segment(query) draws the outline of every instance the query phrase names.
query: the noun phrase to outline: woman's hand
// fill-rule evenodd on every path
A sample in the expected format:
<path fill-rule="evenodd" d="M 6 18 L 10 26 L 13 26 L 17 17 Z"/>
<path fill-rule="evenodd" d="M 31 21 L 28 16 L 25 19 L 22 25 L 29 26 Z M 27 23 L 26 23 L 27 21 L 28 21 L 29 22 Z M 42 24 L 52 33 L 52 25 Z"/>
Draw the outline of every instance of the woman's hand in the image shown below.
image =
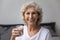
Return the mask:
<path fill-rule="evenodd" d="M 12 36 L 17 37 L 17 36 L 21 36 L 23 33 L 23 29 L 14 28 L 13 30 L 12 28 Z"/>
<path fill-rule="evenodd" d="M 20 36 L 23 34 L 23 29 L 13 28 L 12 31 L 11 39 L 9 40 L 15 40 L 15 37 Z"/>

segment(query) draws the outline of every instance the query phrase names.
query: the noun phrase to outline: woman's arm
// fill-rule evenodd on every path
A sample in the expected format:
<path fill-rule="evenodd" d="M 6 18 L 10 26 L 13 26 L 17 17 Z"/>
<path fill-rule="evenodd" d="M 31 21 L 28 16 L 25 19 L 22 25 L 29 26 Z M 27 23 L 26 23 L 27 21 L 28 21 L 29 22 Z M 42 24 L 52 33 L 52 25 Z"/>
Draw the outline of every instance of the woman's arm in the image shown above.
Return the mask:
<path fill-rule="evenodd" d="M 16 37 L 21 35 L 21 32 L 23 32 L 23 30 L 19 30 L 16 28 L 15 27 L 12 31 L 12 34 L 10 40 L 15 40 Z"/>
<path fill-rule="evenodd" d="M 50 32 L 48 32 L 48 34 L 46 36 L 46 40 L 53 40 L 52 36 Z"/>
<path fill-rule="evenodd" d="M 10 40 L 15 40 L 15 37 L 13 36 L 11 36 Z"/>

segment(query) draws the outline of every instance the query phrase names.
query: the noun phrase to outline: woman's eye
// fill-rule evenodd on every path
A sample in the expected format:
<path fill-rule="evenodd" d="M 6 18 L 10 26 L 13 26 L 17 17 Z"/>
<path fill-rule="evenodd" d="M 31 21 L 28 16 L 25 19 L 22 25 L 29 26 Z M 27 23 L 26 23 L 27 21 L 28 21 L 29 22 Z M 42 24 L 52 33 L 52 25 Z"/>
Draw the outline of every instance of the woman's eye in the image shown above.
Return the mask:
<path fill-rule="evenodd" d="M 30 13 L 28 11 L 26 14 L 29 15 Z M 33 12 L 30 14 L 35 14 L 37 13 Z"/>
<path fill-rule="evenodd" d="M 32 14 L 37 14 L 34 12 L 32 12 Z"/>
<path fill-rule="evenodd" d="M 28 15 L 31 13 L 26 13 Z"/>

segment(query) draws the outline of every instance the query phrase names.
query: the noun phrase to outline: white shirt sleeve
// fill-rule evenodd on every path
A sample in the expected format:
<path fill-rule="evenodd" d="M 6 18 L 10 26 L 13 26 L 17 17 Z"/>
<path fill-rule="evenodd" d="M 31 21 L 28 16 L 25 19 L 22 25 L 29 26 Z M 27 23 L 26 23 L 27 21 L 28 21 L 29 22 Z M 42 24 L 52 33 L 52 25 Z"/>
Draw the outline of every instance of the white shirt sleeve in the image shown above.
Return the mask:
<path fill-rule="evenodd" d="M 46 40 L 53 40 L 52 36 L 51 35 L 49 31 L 46 36 Z"/>

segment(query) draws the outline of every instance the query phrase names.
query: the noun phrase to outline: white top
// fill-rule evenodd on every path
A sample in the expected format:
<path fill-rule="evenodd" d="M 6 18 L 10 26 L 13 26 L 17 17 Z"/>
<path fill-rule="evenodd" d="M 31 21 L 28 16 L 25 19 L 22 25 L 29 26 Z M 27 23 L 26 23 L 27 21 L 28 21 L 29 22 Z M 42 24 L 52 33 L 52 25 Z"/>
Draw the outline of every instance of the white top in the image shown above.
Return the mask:
<path fill-rule="evenodd" d="M 42 26 L 38 33 L 37 32 L 34 36 L 30 37 L 28 34 L 27 30 L 27 26 L 24 26 L 24 31 L 23 35 L 15 38 L 15 40 L 52 40 L 51 34 L 50 34 L 49 30 L 43 27 Z"/>

